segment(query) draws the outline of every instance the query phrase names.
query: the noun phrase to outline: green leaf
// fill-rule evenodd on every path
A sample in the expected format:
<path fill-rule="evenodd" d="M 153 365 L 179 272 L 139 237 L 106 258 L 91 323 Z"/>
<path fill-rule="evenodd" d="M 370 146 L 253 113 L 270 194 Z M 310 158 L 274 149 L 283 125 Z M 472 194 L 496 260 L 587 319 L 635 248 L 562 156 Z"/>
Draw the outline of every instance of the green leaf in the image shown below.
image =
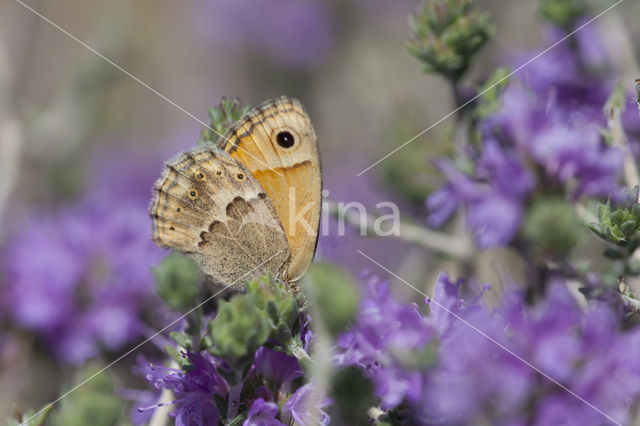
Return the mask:
<path fill-rule="evenodd" d="M 628 236 L 629 235 L 636 231 L 637 227 L 637 222 L 634 220 L 628 220 L 626 221 L 620 225 L 620 231 L 624 234 Z"/>
<path fill-rule="evenodd" d="M 606 204 L 602 204 L 600 203 L 597 207 L 597 217 L 600 222 L 604 221 L 605 217 L 608 215 L 610 207 L 609 202 Z"/>
<path fill-rule="evenodd" d="M 178 332 L 171 332 L 170 335 L 173 340 L 181 347 L 186 349 L 190 349 L 192 345 L 192 341 L 190 336 L 184 333 Z"/>
<path fill-rule="evenodd" d="M 554 257 L 565 256 L 575 246 L 583 230 L 582 223 L 576 215 L 574 208 L 562 198 L 550 197 L 537 199 L 527 213 L 522 231 L 522 235 L 530 244 L 536 255 L 544 257 Z"/>

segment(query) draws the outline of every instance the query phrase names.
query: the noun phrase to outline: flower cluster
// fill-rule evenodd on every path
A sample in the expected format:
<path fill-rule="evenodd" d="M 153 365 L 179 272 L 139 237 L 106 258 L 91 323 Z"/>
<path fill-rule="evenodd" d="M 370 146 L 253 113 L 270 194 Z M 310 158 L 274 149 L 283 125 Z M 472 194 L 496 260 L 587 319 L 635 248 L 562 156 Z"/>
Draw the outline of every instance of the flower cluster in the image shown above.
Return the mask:
<path fill-rule="evenodd" d="M 563 282 L 552 283 L 544 300 L 532 306 L 525 305 L 520 292 L 508 292 L 498 309 L 491 310 L 480 300 L 466 302 L 462 296 L 463 282 L 453 283 L 442 273 L 437 282 L 434 300 L 426 299 L 431 313 L 421 313 L 417 305 L 402 304 L 389 296 L 388 284 L 369 278 L 366 294 L 361 303 L 361 311 L 353 330 L 342 336 L 340 344 L 343 349 L 338 361 L 338 365 L 358 365 L 375 382 L 375 394 L 390 416 L 399 409 L 404 417 L 421 424 L 473 424 L 481 419 L 492 424 L 599 424 L 608 420 L 603 414 L 622 423 L 628 418 L 631 406 L 640 396 L 640 373 L 636 361 L 640 355 L 640 330 L 622 331 L 618 328 L 618 315 L 607 305 L 596 302 L 583 310 Z"/>
<path fill-rule="evenodd" d="M 585 71 L 603 63 L 602 56 L 589 40 L 576 40 L 577 46 L 573 48 L 562 45 L 529 63 L 518 79 L 513 79 L 501 93 L 495 110 L 478 121 L 480 142 L 475 150 L 471 149 L 469 165 L 465 171 L 442 159 L 438 165 L 447 180 L 446 185 L 431 195 L 426 204 L 431 212 L 429 221 L 432 226 L 439 226 L 461 207 L 466 207 L 469 227 L 474 231 L 478 247 L 502 246 L 511 242 L 521 228 L 524 211 L 534 196 L 563 194 L 572 199 L 583 197 L 606 197 L 617 188 L 623 161 L 623 150 L 607 145 L 600 134 L 605 122 L 602 110 L 613 87 L 596 73 Z M 635 131 L 639 121 L 629 116 L 630 108 L 623 116 L 623 121 L 630 131 Z M 580 37 L 588 38 L 587 30 Z M 590 46 L 583 49 L 578 46 Z"/>
<path fill-rule="evenodd" d="M 176 399 L 139 409 L 145 411 L 169 404 L 174 406 L 171 414 L 175 419 L 176 425 L 215 424 L 220 420 L 243 422 L 244 426 L 259 425 L 285 425 L 293 419 L 301 425 L 312 424 L 315 419 L 325 426 L 330 419 L 321 409 L 329 403 L 324 399 L 313 405 L 314 389 L 312 382 L 303 383 L 304 371 L 296 357 L 292 356 L 292 348 L 297 348 L 296 353 L 307 353 L 312 337 L 307 316 L 299 311 L 297 299 L 287 286 L 266 277 L 247 282 L 247 294 L 234 295 L 228 303 L 221 304 L 208 322 L 207 330 L 197 338 L 199 348 L 193 348 L 193 339 L 182 333 L 171 333 L 182 350 L 173 354 L 175 362 L 181 368 L 157 366 L 149 364 L 144 373 L 147 380 L 157 389 L 170 389 Z"/>
<path fill-rule="evenodd" d="M 154 280 L 150 267 L 161 258 L 163 252 L 149 240 L 147 212 L 144 206 L 107 197 L 98 197 L 54 213 L 33 215 L 23 223 L 21 232 L 15 233 L 3 250 L 3 307 L 17 325 L 36 332 L 51 348 L 59 359 L 72 363 L 79 363 L 100 353 L 102 349 L 115 351 L 145 333 L 142 317 L 154 304 Z"/>

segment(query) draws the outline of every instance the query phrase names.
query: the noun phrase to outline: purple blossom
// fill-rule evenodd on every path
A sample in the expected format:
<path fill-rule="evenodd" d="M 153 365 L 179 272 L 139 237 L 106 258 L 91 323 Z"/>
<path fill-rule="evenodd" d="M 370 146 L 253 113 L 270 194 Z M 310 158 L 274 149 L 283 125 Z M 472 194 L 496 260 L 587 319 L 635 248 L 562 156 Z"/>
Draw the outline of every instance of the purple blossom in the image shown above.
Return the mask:
<path fill-rule="evenodd" d="M 326 398 L 321 400 L 315 407 L 310 407 L 309 398 L 315 397 L 313 383 L 308 383 L 300 388 L 287 400 L 282 409 L 283 416 L 288 416 L 301 426 L 309 426 L 318 424 L 324 426 L 329 425 L 330 417 L 321 409 L 331 404 L 331 400 Z"/>
<path fill-rule="evenodd" d="M 289 395 L 292 380 L 303 375 L 297 360 L 285 354 L 261 347 L 257 352 L 253 368 L 245 380 L 248 388 L 254 388 L 253 394 L 249 395 L 249 400 L 242 404 L 242 408 L 249 411 L 244 426 L 277 426 L 285 424 L 292 418 L 300 425 L 316 424 L 314 419 L 319 416 L 319 424 L 326 425 L 329 421 L 329 416 L 321 410 L 331 402 L 327 399 L 321 400 L 312 411 L 309 406 L 310 397 L 315 396 L 311 384 L 304 385 L 291 394 L 280 413 L 270 390 L 274 388 L 283 396 Z M 206 351 L 198 353 L 188 352 L 184 355 L 191 365 L 185 370 L 148 364 L 144 373 L 147 380 L 156 389 L 169 389 L 177 397 L 173 401 L 155 404 L 138 409 L 141 413 L 166 405 L 171 405 L 175 407 L 170 414 L 178 426 L 216 424 L 220 415 L 215 404 L 216 397 L 227 399 L 229 394 L 229 387 L 222 373 L 228 375 L 231 369 L 225 362 L 214 357 Z M 261 385 L 260 379 L 266 380 L 265 384 Z"/>
<path fill-rule="evenodd" d="M 227 384 L 217 369 L 218 361 L 205 351 L 199 353 L 187 352 L 186 357 L 191 365 L 191 369 L 187 372 L 177 369 L 150 365 L 146 375 L 147 380 L 157 389 L 170 389 L 177 398 L 168 404 L 175 405 L 175 409 L 169 414 L 175 418 L 175 426 L 184 426 L 216 424 L 219 418 L 219 414 L 214 399 L 216 395 L 225 397 L 228 392 Z M 139 410 L 144 411 L 155 408 L 159 405 L 153 405 Z"/>
<path fill-rule="evenodd" d="M 478 161 L 477 178 L 475 179 L 463 173 L 445 159 L 438 163 L 439 168 L 450 182 L 427 199 L 427 206 L 432 212 L 428 220 L 433 227 L 443 223 L 462 205 L 467 206 L 467 223 L 474 232 L 477 245 L 484 248 L 508 243 L 518 231 L 521 221 L 524 201 L 535 184 L 535 176 L 527 170 L 515 156 L 502 150 L 496 142 L 488 141 L 484 152 Z"/>
<path fill-rule="evenodd" d="M 519 231 L 525 206 L 531 193 L 539 182 L 556 186 L 564 185 L 573 197 L 588 196 L 607 196 L 618 188 L 617 182 L 622 168 L 623 155 L 621 151 L 603 144 L 597 127 L 587 124 L 585 119 L 576 115 L 568 122 L 554 109 L 556 104 L 544 104 L 518 83 L 513 81 L 502 97 L 502 108 L 480 124 L 484 134 L 483 150 L 472 173 L 466 174 L 459 170 L 451 163 L 441 160 L 438 166 L 447 179 L 447 184 L 430 196 L 426 204 L 431 213 L 429 219 L 431 226 L 439 226 L 461 207 L 465 207 L 467 211 L 467 223 L 473 232 L 478 246 L 484 248 L 508 244 Z"/>
<path fill-rule="evenodd" d="M 563 282 L 550 282 L 545 299 L 532 306 L 526 305 L 519 291 L 508 291 L 498 309 L 489 309 L 479 298 L 468 303 L 460 293 L 467 287 L 461 282 L 453 283 L 442 273 L 434 289 L 434 299 L 428 299 L 430 315 L 420 314 L 413 305 L 399 303 L 389 295 L 387 284 L 369 279 L 359 316 L 352 330 L 341 337 L 342 352 L 337 360 L 339 365 L 357 365 L 364 369 L 376 385 L 375 390 L 382 406 L 390 410 L 402 404 L 411 408 L 411 417 L 421 424 L 469 424 L 480 418 L 492 424 L 589 424 L 601 424 L 607 421 L 606 417 L 541 374 L 545 374 L 619 422 L 628 421 L 630 407 L 640 401 L 640 368 L 636 365 L 640 355 L 640 330 L 618 331 L 618 316 L 607 304 L 592 301 L 586 308 L 581 308 Z M 418 370 L 403 366 L 398 352 L 390 349 L 387 341 L 406 341 L 405 348 L 437 342 L 437 361 Z M 386 322 L 378 322 L 372 313 L 385 314 Z M 410 336 L 424 336 L 420 340 L 404 337 L 407 329 Z M 385 383 L 399 390 L 393 395 Z M 403 315 L 413 310 L 414 315 Z"/>
<path fill-rule="evenodd" d="M 257 372 L 266 380 L 280 390 L 288 393 L 291 389 L 291 385 L 293 380 L 304 375 L 296 358 L 289 355 L 283 352 L 273 350 L 265 347 L 260 347 L 256 353 L 254 364 Z"/>
<path fill-rule="evenodd" d="M 357 323 L 351 331 L 340 336 L 339 345 L 343 350 L 336 359 L 337 365 L 358 365 L 367 371 L 373 378 L 377 392 L 381 400 L 383 408 L 395 407 L 406 398 L 417 401 L 423 391 L 420 372 L 405 369 L 400 360 L 393 356 L 393 352 L 419 350 L 430 342 L 436 331 L 418 311 L 417 305 L 405 305 L 394 300 L 390 293 L 387 283 L 380 281 L 376 276 L 366 279 L 366 297 L 362 299 Z"/>
<path fill-rule="evenodd" d="M 510 150 L 519 156 L 533 161 L 544 173 L 544 180 L 564 184 L 575 182 L 577 187 L 571 190 L 573 197 L 585 196 L 606 196 L 617 188 L 617 181 L 622 164 L 622 152 L 616 148 L 608 147 L 604 144 L 600 135 L 598 121 L 575 110 L 568 111 L 567 106 L 560 103 L 560 99 L 547 99 L 535 97 L 527 88 L 514 81 L 506 90 L 502 96 L 503 102 L 501 109 L 491 116 L 482 124 L 485 134 L 492 138 L 499 138 L 505 150 Z M 597 106 L 601 116 L 604 101 Z"/>
<path fill-rule="evenodd" d="M 266 401 L 262 398 L 257 398 L 250 407 L 248 418 L 243 422 L 243 426 L 286 426 L 285 424 L 276 419 L 279 410 L 277 404 Z"/>
<path fill-rule="evenodd" d="M 426 200 L 430 211 L 429 222 L 432 226 L 440 226 L 461 208 L 466 209 L 469 228 L 473 230 L 477 245 L 483 248 L 508 244 L 520 229 L 524 208 L 535 188 L 539 192 L 549 191 L 555 194 L 562 188 L 571 198 L 588 197 L 607 197 L 617 189 L 623 160 L 622 150 L 604 145 L 599 129 L 606 125 L 602 110 L 614 86 L 597 72 L 607 66 L 606 55 L 593 26 L 580 31 L 574 44 L 562 43 L 540 57 L 536 51 L 525 55 L 513 65 L 518 68 L 523 64 L 528 63 L 509 84 L 500 96 L 500 108 L 478 124 L 482 138 L 480 158 L 470 158 L 475 167 L 465 173 L 459 170 L 452 171 L 453 165 L 439 166 L 448 182 Z M 633 108 L 627 108 L 623 115 L 623 122 L 629 133 L 633 153 L 640 156 L 640 149 L 635 141 L 640 134 L 640 122 Z M 555 41 L 565 34 L 551 32 L 551 41 Z"/>
<path fill-rule="evenodd" d="M 152 265 L 160 260 L 163 252 L 149 240 L 149 224 L 145 206 L 131 201 L 123 202 L 107 197 L 98 197 L 52 213 L 35 215 L 24 221 L 19 231 L 14 233 L 4 250 L 5 283 L 3 288 L 5 308 L 14 322 L 23 328 L 35 331 L 48 344 L 59 359 L 76 364 L 97 355 L 103 347 L 114 352 L 143 334 L 143 325 L 140 321 L 140 314 L 154 305 Z"/>

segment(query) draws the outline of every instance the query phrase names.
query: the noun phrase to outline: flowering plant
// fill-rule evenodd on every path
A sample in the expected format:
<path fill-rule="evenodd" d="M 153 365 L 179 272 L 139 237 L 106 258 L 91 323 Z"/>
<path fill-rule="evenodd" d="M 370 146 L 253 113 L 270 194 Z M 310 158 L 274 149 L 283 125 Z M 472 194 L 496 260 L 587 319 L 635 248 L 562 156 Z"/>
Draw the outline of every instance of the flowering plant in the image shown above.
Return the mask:
<path fill-rule="evenodd" d="M 588 9 L 577 0 L 540 0 L 540 11 L 547 24 L 551 49 L 514 58 L 510 64 L 469 83 L 468 72 L 496 31 L 489 17 L 471 0 L 424 0 L 412 18 L 407 52 L 418 60 L 424 72 L 439 76 L 451 90 L 456 124 L 446 138 L 448 149 L 432 162 L 441 183 L 424 193 L 414 187 L 406 191 L 407 204 L 421 200 L 390 237 L 427 251 L 407 250 L 406 263 L 422 263 L 431 275 L 410 282 L 358 248 L 357 253 L 380 271 L 363 273 L 357 283 L 344 269 L 318 259 L 295 287 L 268 275 L 249 277 L 240 288 L 226 288 L 214 294 L 195 264 L 178 252 L 163 256 L 140 231 L 149 223 L 137 204 L 113 198 L 88 199 L 51 217 L 37 216 L 3 248 L 3 315 L 20 333 L 30 333 L 59 362 L 76 365 L 101 356 L 116 359 L 105 366 L 88 363 L 60 404 L 25 414 L 17 412 L 12 424 L 115 424 L 127 415 L 134 424 L 260 426 L 334 424 L 418 425 L 630 424 L 640 418 L 640 301 L 633 295 L 640 290 L 640 177 L 638 170 L 640 120 L 626 84 L 611 79 L 617 65 L 586 17 Z M 216 7 L 234 10 L 254 33 L 242 44 L 266 47 L 277 56 L 273 71 L 289 64 L 301 72 L 325 55 L 334 40 L 328 34 L 328 9 L 315 1 L 303 6 L 282 0 L 296 25 L 282 26 L 264 1 L 257 10 L 271 19 L 254 28 L 249 3 L 222 1 Z M 225 98 L 208 112 L 211 122 L 200 134 L 199 144 L 211 144 L 249 110 L 234 98 Z M 136 373 L 125 381 L 102 373 L 140 347 L 145 354 L 124 369 Z M 307 26 L 320 35 L 312 50 L 301 47 L 301 40 L 286 35 L 303 32 Z M 274 33 L 302 53 L 268 43 L 266 34 Z M 410 166 L 385 176 L 405 180 L 410 176 Z M 149 329 L 161 316 L 167 326 L 152 334 Z M 415 157 L 413 139 L 399 147 Z M 351 219 L 352 224 L 368 231 L 371 226 Z M 85 393 L 70 394 L 92 380 Z M 126 343 L 140 343 L 125 353 Z M 150 339 L 159 345 L 141 348 Z M 394 280 L 381 278 L 385 270 Z"/>

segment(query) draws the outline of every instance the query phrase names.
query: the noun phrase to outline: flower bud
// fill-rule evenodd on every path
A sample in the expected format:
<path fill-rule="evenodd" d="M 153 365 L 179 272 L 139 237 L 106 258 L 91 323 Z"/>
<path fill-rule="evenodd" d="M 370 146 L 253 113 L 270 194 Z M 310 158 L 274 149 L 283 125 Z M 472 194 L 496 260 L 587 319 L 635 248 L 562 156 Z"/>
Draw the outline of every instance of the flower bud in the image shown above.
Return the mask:
<path fill-rule="evenodd" d="M 605 204 L 601 203 L 596 207 L 597 217 L 597 222 L 590 224 L 590 227 L 598 236 L 607 241 L 628 249 L 637 248 L 639 236 L 637 234 L 640 229 L 640 205 L 637 201 L 640 188 L 637 186 L 632 189 L 626 189 L 617 194 L 615 201 L 609 201 Z"/>
<path fill-rule="evenodd" d="M 270 336 L 273 330 L 272 323 L 256 305 L 252 297 L 244 294 L 235 296 L 228 302 L 221 302 L 215 319 L 209 322 L 209 332 L 213 346 L 208 350 L 214 355 L 231 362 L 239 361 L 254 353 Z"/>
<path fill-rule="evenodd" d="M 544 198 L 535 201 L 528 213 L 523 228 L 523 236 L 531 245 L 535 253 L 540 256 L 566 256 L 578 240 L 582 227 L 572 206 L 560 198 Z"/>
<path fill-rule="evenodd" d="M 223 97 L 218 106 L 208 110 L 211 124 L 208 128 L 204 128 L 201 133 L 200 143 L 216 143 L 224 132 L 250 110 L 250 106 L 243 106 L 238 98 L 231 98 Z"/>
<path fill-rule="evenodd" d="M 177 253 L 173 253 L 167 257 L 157 266 L 153 268 L 157 292 L 172 310 L 180 311 L 192 307 L 200 291 L 202 279 L 201 273 L 198 267 L 193 261 L 186 257 Z"/>
<path fill-rule="evenodd" d="M 413 36 L 408 45 L 408 52 L 423 63 L 425 72 L 430 73 L 438 73 L 452 80 L 458 80 L 468 68 L 474 55 L 484 46 L 493 32 L 493 28 L 490 24 L 486 13 L 481 13 L 473 10 L 473 0 L 433 0 L 424 2 L 423 6 L 411 19 L 411 25 L 413 32 Z"/>

